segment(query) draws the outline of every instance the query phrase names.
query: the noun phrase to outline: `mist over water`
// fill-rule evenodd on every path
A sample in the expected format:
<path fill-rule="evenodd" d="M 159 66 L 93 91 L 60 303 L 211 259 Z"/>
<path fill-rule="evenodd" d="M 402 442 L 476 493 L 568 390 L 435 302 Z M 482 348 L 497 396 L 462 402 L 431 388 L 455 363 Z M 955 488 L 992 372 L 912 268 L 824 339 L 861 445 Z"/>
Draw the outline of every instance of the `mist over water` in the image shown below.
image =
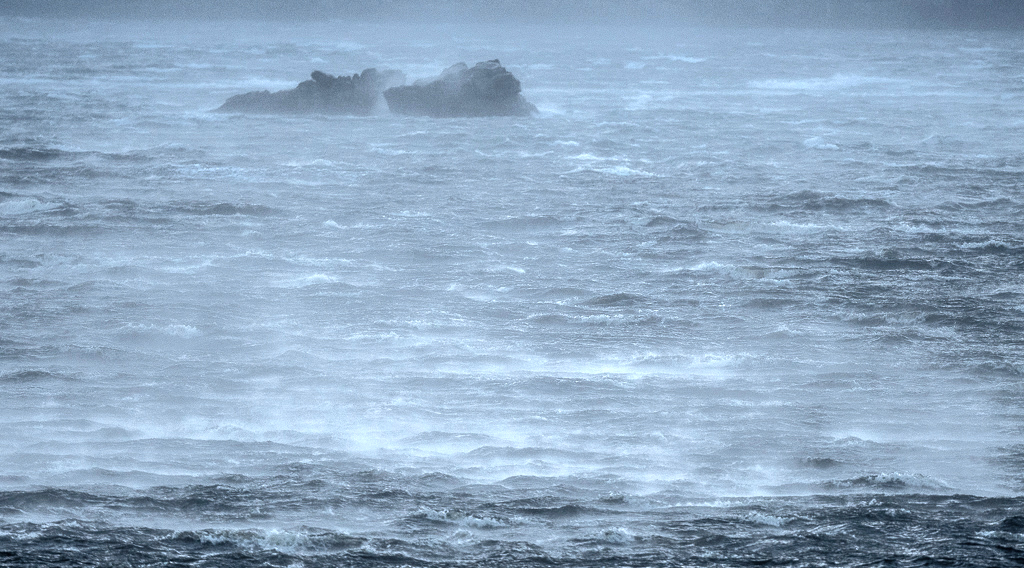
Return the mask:
<path fill-rule="evenodd" d="M 0 25 L 0 539 L 0 564 L 265 565 L 594 565 L 893 564 L 1012 565 L 1024 558 L 1021 314 L 1024 219 L 1024 40 L 1012 32 L 748 30 L 527 26 L 512 28 L 350 24 L 240 24 L 78 23 L 61 28 L 39 20 L 9 20 Z M 541 112 L 533 118 L 430 119 L 393 116 L 250 116 L 209 112 L 235 93 L 292 88 L 313 70 L 349 75 L 369 67 L 401 69 L 412 79 L 433 76 L 453 63 L 499 58 Z"/>
<path fill-rule="evenodd" d="M 182 2 L 178 0 L 152 0 L 140 3 L 129 0 L 51 0 L 45 3 L 26 0 L 6 0 L 0 7 L 0 16 L 66 18 L 99 18 L 109 20 L 237 20 L 271 22 L 324 22 L 332 25 L 341 22 L 405 23 L 415 25 L 475 25 L 486 24 L 514 28 L 526 24 L 587 25 L 670 27 L 812 27 L 862 29 L 986 29 L 1019 30 L 1024 23 L 1024 5 L 1014 0 L 682 0 L 670 2 L 658 0 L 591 0 L 587 2 L 546 2 L 535 0 L 505 0 L 501 2 L 483 2 L 479 0 L 390 0 L 386 1 L 366 0 L 223 0 L 216 2 Z"/>

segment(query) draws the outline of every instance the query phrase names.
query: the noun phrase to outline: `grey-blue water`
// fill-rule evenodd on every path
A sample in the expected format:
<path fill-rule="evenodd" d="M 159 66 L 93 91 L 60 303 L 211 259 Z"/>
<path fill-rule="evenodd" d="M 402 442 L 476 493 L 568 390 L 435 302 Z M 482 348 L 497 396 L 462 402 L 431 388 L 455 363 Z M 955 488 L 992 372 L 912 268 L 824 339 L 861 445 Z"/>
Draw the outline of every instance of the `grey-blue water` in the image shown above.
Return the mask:
<path fill-rule="evenodd" d="M 0 566 L 447 566 L 1018 565 L 1024 557 L 1024 41 L 1016 33 L 751 31 L 500 28 L 71 23 L 7 20 L 0 30 Z M 291 88 L 315 69 L 345 75 L 373 66 L 428 77 L 455 63 L 495 58 L 516 75 L 540 113 L 533 118 L 285 117 L 212 113 L 229 95 Z"/>

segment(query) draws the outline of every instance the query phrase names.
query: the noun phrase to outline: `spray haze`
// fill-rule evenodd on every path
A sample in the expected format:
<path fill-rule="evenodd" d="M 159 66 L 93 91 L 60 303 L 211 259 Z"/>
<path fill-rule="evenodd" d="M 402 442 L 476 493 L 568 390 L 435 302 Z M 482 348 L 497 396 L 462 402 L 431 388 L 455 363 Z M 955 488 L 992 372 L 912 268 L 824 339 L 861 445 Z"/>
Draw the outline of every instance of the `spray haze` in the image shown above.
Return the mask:
<path fill-rule="evenodd" d="M 1024 115 L 1020 33 L 982 28 L 1016 25 L 1017 4 L 994 2 L 532 2 L 3 2 L 0 29 L 0 565 L 483 566 L 1019 565 L 1024 505 L 1024 352 L 1020 351 L 1024 228 Z M 511 100 L 513 112 L 485 112 L 462 102 L 467 91 L 492 104 Z"/>
<path fill-rule="evenodd" d="M 696 0 L 670 2 L 661 0 L 565 2 L 508 1 L 495 3 L 452 0 L 448 1 L 416 2 L 405 0 L 369 1 L 327 0 L 288 2 L 277 0 L 232 0 L 220 2 L 183 2 L 175 0 L 158 0 L 144 3 L 121 0 L 103 0 L 32 2 L 25 0 L 6 0 L 0 7 L 0 14 L 44 17 L 161 18 L 179 19 L 206 18 L 273 20 L 352 19 L 366 21 L 402 21 L 555 23 L 634 25 L 701 25 L 759 27 L 772 26 L 996 28 L 1014 29 L 1024 25 L 1024 6 L 1015 0 Z"/>

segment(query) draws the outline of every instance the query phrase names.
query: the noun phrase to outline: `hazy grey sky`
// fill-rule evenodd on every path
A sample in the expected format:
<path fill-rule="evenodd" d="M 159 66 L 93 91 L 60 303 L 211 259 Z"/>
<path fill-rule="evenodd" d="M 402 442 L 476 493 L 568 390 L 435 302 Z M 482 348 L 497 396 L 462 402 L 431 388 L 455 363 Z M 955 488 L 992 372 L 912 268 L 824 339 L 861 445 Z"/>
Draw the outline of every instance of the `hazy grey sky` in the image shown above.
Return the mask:
<path fill-rule="evenodd" d="M 485 0 L 208 0 L 204 1 L 174 0 L 0 0 L 0 15 L 57 17 L 134 18 L 326 19 L 401 20 L 440 19 L 450 23 L 454 20 L 480 21 L 661 24 L 841 26 L 987 27 L 1024 29 L 1024 0 L 597 0 L 585 2 L 552 2 L 544 0 L 489 1 Z"/>

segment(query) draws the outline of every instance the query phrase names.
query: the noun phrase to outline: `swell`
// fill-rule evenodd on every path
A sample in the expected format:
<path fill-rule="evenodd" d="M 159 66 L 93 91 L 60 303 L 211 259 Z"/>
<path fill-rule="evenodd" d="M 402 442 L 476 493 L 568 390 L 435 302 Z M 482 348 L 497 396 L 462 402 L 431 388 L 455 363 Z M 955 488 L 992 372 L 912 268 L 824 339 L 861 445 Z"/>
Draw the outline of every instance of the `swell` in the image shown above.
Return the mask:
<path fill-rule="evenodd" d="M 235 528 L 228 527 L 176 528 L 97 521 L 13 522 L 8 519 L 0 525 L 0 562 L 5 566 L 37 566 L 41 564 L 97 565 L 102 564 L 204 566 L 300 565 L 307 566 L 561 566 L 679 566 L 829 565 L 838 558 L 855 565 L 1014 566 L 1024 558 L 1024 519 L 1019 498 L 860 495 L 836 497 L 734 499 L 692 503 L 645 513 L 622 513 L 597 526 L 588 520 L 594 512 L 574 505 L 536 507 L 536 500 L 522 502 L 517 516 L 507 517 L 485 510 L 423 509 L 392 525 L 389 535 L 312 525 Z"/>

